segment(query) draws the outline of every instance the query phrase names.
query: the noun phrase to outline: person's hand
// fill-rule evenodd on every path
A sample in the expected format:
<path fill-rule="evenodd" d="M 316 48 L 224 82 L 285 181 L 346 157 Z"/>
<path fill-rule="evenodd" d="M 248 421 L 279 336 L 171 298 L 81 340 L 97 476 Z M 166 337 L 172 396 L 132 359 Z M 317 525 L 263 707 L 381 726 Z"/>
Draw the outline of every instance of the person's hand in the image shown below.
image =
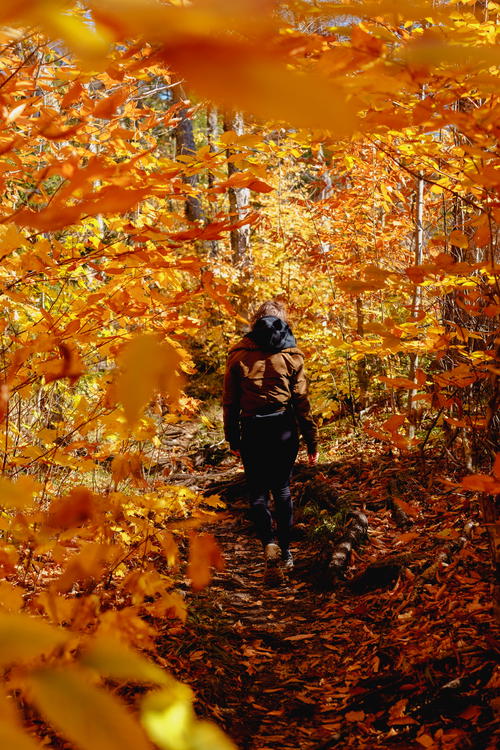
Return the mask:
<path fill-rule="evenodd" d="M 312 454 L 308 454 L 308 462 L 310 466 L 316 465 L 318 461 L 319 454 L 320 453 L 316 452 Z"/>

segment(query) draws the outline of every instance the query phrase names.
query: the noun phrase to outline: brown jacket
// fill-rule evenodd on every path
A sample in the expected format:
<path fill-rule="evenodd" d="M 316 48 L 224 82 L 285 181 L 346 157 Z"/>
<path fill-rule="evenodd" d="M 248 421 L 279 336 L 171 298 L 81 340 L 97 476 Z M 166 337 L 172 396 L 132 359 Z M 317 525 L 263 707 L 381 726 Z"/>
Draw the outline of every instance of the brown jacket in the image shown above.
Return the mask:
<path fill-rule="evenodd" d="M 296 347 L 285 348 L 276 353 L 263 351 L 249 338 L 245 337 L 231 348 L 228 357 L 224 382 L 223 404 L 225 437 L 232 449 L 238 449 L 240 438 L 239 418 L 278 411 L 291 403 L 309 453 L 314 454 L 317 449 L 317 428 L 312 417 L 307 392 L 307 383 L 304 370 L 304 354 Z"/>

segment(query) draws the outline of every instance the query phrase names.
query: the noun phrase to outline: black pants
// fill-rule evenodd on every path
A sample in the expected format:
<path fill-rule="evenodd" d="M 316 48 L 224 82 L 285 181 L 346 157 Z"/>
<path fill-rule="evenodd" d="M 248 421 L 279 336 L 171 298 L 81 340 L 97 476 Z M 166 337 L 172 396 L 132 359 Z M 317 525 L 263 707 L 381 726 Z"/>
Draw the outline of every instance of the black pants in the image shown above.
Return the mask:
<path fill-rule="evenodd" d="M 288 550 L 293 516 L 293 509 L 289 484 L 291 471 L 298 452 L 299 441 L 297 428 L 293 413 L 286 411 L 282 413 L 242 418 L 240 451 L 249 493 L 250 506 L 257 533 L 264 546 L 273 540 L 272 517 L 268 504 L 270 491 L 273 497 L 278 541 L 282 550 Z"/>

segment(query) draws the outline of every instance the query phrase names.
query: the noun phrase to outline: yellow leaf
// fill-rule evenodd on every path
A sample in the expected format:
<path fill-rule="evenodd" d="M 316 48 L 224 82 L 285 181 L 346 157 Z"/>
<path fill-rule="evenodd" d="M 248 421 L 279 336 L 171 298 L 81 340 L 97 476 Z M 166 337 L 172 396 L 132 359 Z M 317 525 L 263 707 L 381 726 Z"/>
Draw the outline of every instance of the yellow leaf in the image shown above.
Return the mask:
<path fill-rule="evenodd" d="M 164 555 L 170 568 L 174 568 L 176 566 L 179 556 L 179 548 L 171 532 L 163 532 L 158 535 L 158 540 L 161 546 Z"/>
<path fill-rule="evenodd" d="M 19 230 L 15 224 L 10 223 L 0 226 L 0 244 L 2 248 L 2 253 L 15 249 L 26 243 L 26 239 L 22 233 Z"/>
<path fill-rule="evenodd" d="M 174 683 L 173 678 L 156 665 L 145 658 L 115 638 L 102 636 L 94 639 L 85 650 L 80 658 L 81 663 L 94 669 L 104 676 L 116 680 L 152 683 L 159 685 L 169 685 Z"/>
<path fill-rule="evenodd" d="M 10 111 L 5 118 L 5 123 L 10 124 L 14 122 L 23 112 L 26 107 L 26 103 L 22 103 Z"/>
<path fill-rule="evenodd" d="M 454 230 L 450 233 L 449 240 L 450 244 L 463 249 L 467 249 L 469 242 L 468 237 L 462 232 L 458 230 Z"/>
<path fill-rule="evenodd" d="M 149 694 L 143 702 L 141 709 L 141 721 L 149 737 L 163 750 L 190 750 L 191 746 L 189 740 L 190 731 L 195 719 L 192 703 L 193 695 L 189 687 L 180 683 L 176 683 L 174 689 L 167 689 Z"/>
<path fill-rule="evenodd" d="M 225 508 L 226 506 L 225 502 L 221 499 L 219 495 L 211 495 L 203 498 L 203 504 L 215 508 Z"/>
<path fill-rule="evenodd" d="M 37 434 L 37 438 L 39 439 L 46 445 L 53 443 L 58 434 L 57 430 L 53 429 L 46 428 L 42 428 Z"/>
<path fill-rule="evenodd" d="M 190 735 L 190 742 L 189 746 L 190 750 L 237 750 L 235 744 L 214 724 L 208 721 L 197 721 L 192 728 Z"/>
<path fill-rule="evenodd" d="M 0 607 L 11 612 L 19 612 L 23 605 L 24 601 L 24 590 L 20 587 L 5 581 L 0 581 Z"/>
<path fill-rule="evenodd" d="M 143 478 L 141 455 L 127 452 L 123 454 L 119 454 L 114 457 L 111 464 L 111 470 L 114 481 L 117 483 L 129 476 L 141 479 Z"/>
<path fill-rule="evenodd" d="M 490 244 L 492 239 L 490 230 L 488 226 L 482 226 L 475 232 L 474 237 L 474 244 L 478 247 L 483 247 Z"/>
<path fill-rule="evenodd" d="M 441 531 L 436 533 L 435 536 L 436 538 L 445 539 L 454 539 L 458 538 L 459 534 L 458 533 L 455 529 L 451 528 L 446 528 Z"/>
<path fill-rule="evenodd" d="M 63 595 L 58 596 L 51 588 L 40 593 L 35 600 L 37 607 L 42 609 L 52 621 L 59 625 L 67 624 L 72 622 L 75 612 L 84 602 L 84 598 L 69 598 Z M 87 603 L 86 609 L 90 615 L 91 609 Z M 57 557 L 57 550 L 53 553 L 55 560 Z"/>
<path fill-rule="evenodd" d="M 384 183 L 380 183 L 380 190 L 383 196 L 386 200 L 389 203 L 393 202 L 392 201 L 391 197 Z"/>
<path fill-rule="evenodd" d="M 182 357 L 175 347 L 168 342 L 161 342 L 154 334 L 144 334 L 137 337 L 127 344 L 123 351 L 120 359 L 122 370 L 117 382 L 116 388 L 117 398 L 123 405 L 126 417 L 129 424 L 133 425 L 140 416 L 144 408 L 150 401 L 155 391 L 160 391 L 175 404 L 178 400 L 180 395 L 182 382 L 179 370 Z"/>
<path fill-rule="evenodd" d="M 19 558 L 19 554 L 17 550 L 13 545 L 9 545 L 4 542 L 0 550 L 0 575 L 18 574 L 18 570 L 16 568 Z"/>
<path fill-rule="evenodd" d="M 42 750 L 43 746 L 30 737 L 25 731 L 15 724 L 1 720 L 0 723 L 0 746 L 6 750 Z"/>
<path fill-rule="evenodd" d="M 12 509 L 23 509 L 32 505 L 33 497 L 34 493 L 41 489 L 41 485 L 32 476 L 24 475 L 14 482 L 4 478 L 0 478 L 0 507 Z"/>
<path fill-rule="evenodd" d="M 71 50 L 84 62 L 91 63 L 95 66 L 98 61 L 106 57 L 112 40 L 111 32 L 93 23 L 89 23 L 73 15 L 62 13 L 55 3 L 39 3 L 43 11 L 37 15 L 52 35 L 63 39 Z"/>
<path fill-rule="evenodd" d="M 166 617 L 179 619 L 183 622 L 185 622 L 187 618 L 187 607 L 186 602 L 179 592 L 173 591 L 166 594 L 148 605 L 148 611 L 154 616 L 162 619 Z"/>
<path fill-rule="evenodd" d="M 151 750 L 151 746 L 145 737 L 142 730 L 122 702 L 105 691 L 88 683 L 84 675 L 75 669 L 65 669 L 41 670 L 32 674 L 27 681 L 31 698 L 42 715 L 73 744 L 82 750 Z"/>
<path fill-rule="evenodd" d="M 0 691 L 0 722 L 5 722 L 9 724 L 19 724 L 19 713 L 17 705 L 14 699 L 1 690 Z"/>
<path fill-rule="evenodd" d="M 0 614 L 0 665 L 5 666 L 20 661 L 29 661 L 43 654 L 49 653 L 56 647 L 61 645 L 67 641 L 68 636 L 64 631 L 54 628 L 42 620 L 23 614 Z"/>

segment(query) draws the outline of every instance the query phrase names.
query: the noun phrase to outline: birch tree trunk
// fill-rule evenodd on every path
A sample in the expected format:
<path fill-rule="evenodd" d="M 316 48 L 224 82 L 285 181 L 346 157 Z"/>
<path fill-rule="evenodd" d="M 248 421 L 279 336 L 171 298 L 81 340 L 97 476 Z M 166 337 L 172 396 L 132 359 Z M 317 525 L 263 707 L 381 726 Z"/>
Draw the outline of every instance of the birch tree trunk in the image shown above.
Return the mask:
<path fill-rule="evenodd" d="M 216 151 L 215 141 L 216 143 L 219 133 L 219 121 L 218 110 L 215 106 L 211 105 L 207 109 L 207 123 L 206 128 L 207 144 L 211 153 Z M 215 258 L 218 254 L 218 242 L 216 239 L 208 241 L 208 251 L 210 256 Z M 207 176 L 207 185 L 210 190 L 214 185 L 214 175 L 212 171 L 208 169 Z M 213 216 L 213 209 L 210 209 L 210 212 Z M 211 216 L 206 218 L 211 221 Z M 215 204 L 209 204 L 212 206 Z"/>
<path fill-rule="evenodd" d="M 216 149 L 215 144 L 219 134 L 218 110 L 215 106 L 211 105 L 207 109 L 207 144 L 211 153 L 215 152 Z M 212 188 L 214 184 L 214 174 L 209 170 L 207 176 L 208 187 Z"/>
<path fill-rule="evenodd" d="M 230 239 L 233 265 L 239 270 L 242 283 L 249 283 L 252 278 L 252 261 L 250 243 L 250 225 L 244 224 L 231 230 Z M 236 222 L 241 222 L 250 211 L 250 190 L 246 188 L 228 188 L 229 209 L 232 219 Z M 244 124 L 243 115 L 237 111 L 224 116 L 224 132 L 233 131 L 238 135 L 244 135 Z M 229 147 L 227 151 L 228 160 L 228 174 L 229 178 L 240 170 L 235 165 L 231 159 L 233 152 Z"/>

